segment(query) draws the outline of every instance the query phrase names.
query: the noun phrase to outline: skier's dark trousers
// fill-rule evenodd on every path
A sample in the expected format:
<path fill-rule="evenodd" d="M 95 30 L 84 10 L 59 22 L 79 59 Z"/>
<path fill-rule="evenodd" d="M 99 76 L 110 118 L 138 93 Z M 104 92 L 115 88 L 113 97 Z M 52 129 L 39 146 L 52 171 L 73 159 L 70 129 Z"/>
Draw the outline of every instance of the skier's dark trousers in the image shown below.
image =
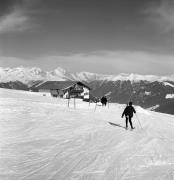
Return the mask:
<path fill-rule="evenodd" d="M 125 114 L 126 120 L 126 128 L 128 128 L 128 119 L 131 127 L 131 129 L 134 129 L 134 127 L 133 127 L 131 119 L 132 119 L 134 113 L 136 113 L 136 112 L 133 106 L 132 107 L 132 102 L 129 102 L 129 104 L 124 110 L 122 114 L 122 118 L 123 118 Z"/>

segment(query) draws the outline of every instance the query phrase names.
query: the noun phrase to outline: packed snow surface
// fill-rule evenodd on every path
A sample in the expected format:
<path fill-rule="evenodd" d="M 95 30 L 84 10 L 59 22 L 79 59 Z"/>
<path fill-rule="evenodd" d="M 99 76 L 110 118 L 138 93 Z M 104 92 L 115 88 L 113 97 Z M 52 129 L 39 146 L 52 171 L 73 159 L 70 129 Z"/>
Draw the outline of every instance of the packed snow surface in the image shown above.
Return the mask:
<path fill-rule="evenodd" d="M 139 107 L 135 107 L 138 115 L 133 117 L 133 123 L 136 128 L 134 131 L 124 129 L 125 124 L 124 120 L 120 117 L 125 105 L 113 104 L 109 104 L 109 106 L 105 107 L 76 100 L 76 108 L 74 108 L 74 101 L 70 100 L 70 108 L 67 107 L 67 100 L 56 98 L 46 97 L 36 93 L 20 91 L 0 89 L 0 180 L 84 180 L 160 180 L 174 180 L 174 116 L 165 114 L 148 111 Z"/>

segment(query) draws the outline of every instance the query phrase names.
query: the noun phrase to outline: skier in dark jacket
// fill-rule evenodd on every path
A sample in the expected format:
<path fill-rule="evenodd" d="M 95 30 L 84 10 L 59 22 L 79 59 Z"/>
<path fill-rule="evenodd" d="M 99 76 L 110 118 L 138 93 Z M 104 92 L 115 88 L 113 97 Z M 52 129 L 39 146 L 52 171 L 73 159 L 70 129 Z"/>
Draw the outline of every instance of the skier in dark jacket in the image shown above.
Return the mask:
<path fill-rule="evenodd" d="M 103 96 L 101 99 L 102 106 L 106 106 L 107 102 L 107 100 L 106 96 Z"/>
<path fill-rule="evenodd" d="M 129 104 L 124 110 L 122 114 L 122 118 L 123 118 L 125 114 L 126 120 L 126 130 L 128 127 L 128 119 L 131 127 L 131 129 L 135 129 L 134 128 L 132 124 L 132 121 L 131 120 L 133 116 L 133 113 L 137 113 L 136 112 L 133 106 L 132 107 L 132 102 L 129 102 Z"/>

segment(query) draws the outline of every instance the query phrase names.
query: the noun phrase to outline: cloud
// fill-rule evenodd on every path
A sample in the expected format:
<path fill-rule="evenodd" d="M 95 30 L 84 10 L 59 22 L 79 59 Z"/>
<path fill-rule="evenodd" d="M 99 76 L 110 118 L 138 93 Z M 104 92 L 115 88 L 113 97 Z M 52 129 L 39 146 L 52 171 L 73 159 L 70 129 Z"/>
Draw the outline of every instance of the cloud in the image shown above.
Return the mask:
<path fill-rule="evenodd" d="M 103 73 L 107 74 L 128 73 L 151 74 L 173 74 L 174 60 L 173 62 L 174 56 L 174 55 L 168 55 L 154 54 L 145 52 L 137 51 L 133 52 L 129 51 L 102 51 L 98 52 L 95 52 L 87 54 L 75 54 L 69 55 L 63 56 L 65 55 L 59 56 L 60 55 L 54 56 L 42 57 L 36 60 L 44 66 L 41 67 L 46 68 L 53 69 L 58 66 L 73 72 L 76 71 L 85 71 Z"/>
<path fill-rule="evenodd" d="M 15 9 L 11 12 L 9 14 L 5 15 L 4 16 L 0 18 L 0 31 L 1 35 L 2 33 L 13 32 L 23 31 L 29 28 L 30 28 L 30 18 L 26 16 L 24 12 L 21 10 L 17 8 Z"/>
<path fill-rule="evenodd" d="M 174 30 L 174 1 L 172 0 L 161 0 L 160 3 L 156 4 L 150 4 L 145 11 L 145 14 L 148 15 L 148 20 L 160 29 L 162 33 L 168 33 Z"/>
<path fill-rule="evenodd" d="M 173 74 L 174 60 L 174 55 L 168 55 L 154 54 L 145 52 L 137 51 L 133 52 L 129 51 L 99 51 L 101 52 L 96 52 L 85 54 L 75 54 L 63 55 L 47 56 L 39 57 L 31 59 L 24 59 L 12 57 L 6 57 L 0 56 L 0 66 L 5 67 L 16 67 L 20 66 L 33 67 L 39 67 L 45 70 L 52 70 L 58 68 L 56 67 L 61 67 L 71 72 L 76 72 L 85 71 L 97 73 L 108 74 L 131 73 L 145 74 L 162 75 L 168 75 Z"/>

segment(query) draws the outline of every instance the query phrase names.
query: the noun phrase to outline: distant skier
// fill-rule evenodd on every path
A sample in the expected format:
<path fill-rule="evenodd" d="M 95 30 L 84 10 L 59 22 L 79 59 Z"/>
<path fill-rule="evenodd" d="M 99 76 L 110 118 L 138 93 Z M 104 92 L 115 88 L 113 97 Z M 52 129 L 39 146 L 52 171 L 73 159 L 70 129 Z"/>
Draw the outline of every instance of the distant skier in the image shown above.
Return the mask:
<path fill-rule="evenodd" d="M 129 102 L 129 106 L 128 104 L 127 106 L 124 110 L 122 114 L 122 118 L 123 118 L 125 114 L 126 120 L 126 130 L 128 127 L 128 119 L 131 127 L 131 129 L 135 129 L 134 128 L 132 124 L 132 121 L 131 120 L 133 116 L 133 113 L 137 113 L 136 112 L 133 106 L 132 107 L 132 102 Z"/>
<path fill-rule="evenodd" d="M 106 96 L 103 96 L 101 99 L 102 106 L 106 106 L 107 102 L 107 100 Z"/>
<path fill-rule="evenodd" d="M 105 96 L 101 97 L 100 101 L 101 101 L 103 107 L 104 103 L 104 97 Z"/>

